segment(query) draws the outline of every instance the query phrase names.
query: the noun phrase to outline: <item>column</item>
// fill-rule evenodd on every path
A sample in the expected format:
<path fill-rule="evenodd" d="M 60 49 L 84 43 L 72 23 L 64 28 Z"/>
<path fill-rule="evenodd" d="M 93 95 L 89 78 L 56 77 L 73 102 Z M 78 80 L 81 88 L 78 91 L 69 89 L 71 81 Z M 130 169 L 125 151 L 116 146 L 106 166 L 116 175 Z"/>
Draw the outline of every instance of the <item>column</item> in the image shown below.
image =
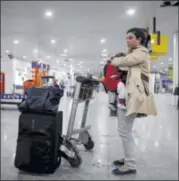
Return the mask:
<path fill-rule="evenodd" d="M 173 93 L 175 89 L 175 88 L 178 84 L 179 83 L 178 78 L 178 33 L 176 33 L 174 34 L 173 43 L 173 49 L 174 47 L 173 52 Z M 175 107 L 177 103 L 177 99 L 178 99 L 176 96 L 172 96 L 174 97 L 173 100 L 173 104 Z"/>
<path fill-rule="evenodd" d="M 13 93 L 14 76 L 13 61 L 13 59 L 9 59 L 7 55 L 3 55 L 3 58 L 1 60 L 1 72 L 4 72 L 5 74 L 5 92 L 6 94 L 11 93 Z"/>

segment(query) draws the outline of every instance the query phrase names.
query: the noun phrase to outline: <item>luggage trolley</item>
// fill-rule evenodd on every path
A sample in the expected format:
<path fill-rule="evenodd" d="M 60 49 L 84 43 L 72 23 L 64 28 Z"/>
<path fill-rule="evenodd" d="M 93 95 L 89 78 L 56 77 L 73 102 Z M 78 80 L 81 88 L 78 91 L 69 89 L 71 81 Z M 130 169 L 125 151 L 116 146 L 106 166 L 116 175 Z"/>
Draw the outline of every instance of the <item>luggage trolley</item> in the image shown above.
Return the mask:
<path fill-rule="evenodd" d="M 69 162 L 72 167 L 77 167 L 81 165 L 82 161 L 82 160 L 79 154 L 79 149 L 78 151 L 77 145 L 82 144 L 87 150 L 91 150 L 94 146 L 94 142 L 88 131 L 91 127 L 92 126 L 86 126 L 87 114 L 90 100 L 94 98 L 95 94 L 95 89 L 97 85 L 98 87 L 99 81 L 92 78 L 82 77 L 84 76 L 78 76 L 76 79 L 77 82 L 76 85 L 74 92 L 73 100 L 70 117 L 68 126 L 67 133 L 63 138 L 62 150 L 63 149 L 65 145 L 65 150 L 63 150 L 63 151 L 67 153 Z M 81 128 L 79 129 L 74 130 L 74 126 L 78 103 L 85 102 L 85 104 L 82 117 Z M 79 134 L 79 135 L 78 139 L 73 138 L 72 135 L 76 135 L 74 134 Z"/>

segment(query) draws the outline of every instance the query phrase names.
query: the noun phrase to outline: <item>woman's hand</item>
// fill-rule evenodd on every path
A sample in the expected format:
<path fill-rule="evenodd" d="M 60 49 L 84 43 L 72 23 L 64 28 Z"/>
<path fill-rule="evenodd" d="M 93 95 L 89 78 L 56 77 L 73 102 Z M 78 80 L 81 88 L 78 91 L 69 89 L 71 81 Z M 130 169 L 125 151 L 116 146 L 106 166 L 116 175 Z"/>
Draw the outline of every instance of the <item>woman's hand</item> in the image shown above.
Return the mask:
<path fill-rule="evenodd" d="M 119 53 L 118 53 L 114 56 L 117 57 L 125 57 L 126 55 L 126 54 L 121 52 Z"/>
<path fill-rule="evenodd" d="M 118 53 L 112 57 L 111 58 L 112 61 L 114 58 L 121 57 L 125 57 L 126 55 L 126 54 L 121 52 L 119 53 Z"/>

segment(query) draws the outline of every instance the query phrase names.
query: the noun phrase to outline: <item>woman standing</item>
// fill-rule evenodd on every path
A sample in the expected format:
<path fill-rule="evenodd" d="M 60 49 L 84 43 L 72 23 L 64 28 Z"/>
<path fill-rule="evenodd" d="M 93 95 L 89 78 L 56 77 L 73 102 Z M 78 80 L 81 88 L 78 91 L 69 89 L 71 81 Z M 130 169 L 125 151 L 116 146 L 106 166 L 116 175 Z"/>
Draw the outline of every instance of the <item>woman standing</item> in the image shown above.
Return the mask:
<path fill-rule="evenodd" d="M 128 54 L 125 57 L 115 58 L 112 60 L 112 64 L 117 67 L 128 67 L 128 73 L 126 83 L 125 97 L 126 99 L 126 110 L 121 110 L 123 109 L 118 108 L 118 130 L 122 141 L 124 152 L 124 158 L 113 162 L 114 165 L 120 167 L 113 170 L 113 173 L 117 175 L 122 175 L 132 173 L 136 173 L 135 153 L 135 145 L 134 140 L 132 134 L 132 130 L 135 118 L 137 117 L 141 117 L 149 115 L 157 115 L 157 113 L 153 97 L 149 90 L 149 71 L 150 63 L 148 50 L 143 46 L 146 42 L 146 38 L 144 32 L 139 28 L 133 28 L 127 31 L 127 43 L 129 50 Z"/>

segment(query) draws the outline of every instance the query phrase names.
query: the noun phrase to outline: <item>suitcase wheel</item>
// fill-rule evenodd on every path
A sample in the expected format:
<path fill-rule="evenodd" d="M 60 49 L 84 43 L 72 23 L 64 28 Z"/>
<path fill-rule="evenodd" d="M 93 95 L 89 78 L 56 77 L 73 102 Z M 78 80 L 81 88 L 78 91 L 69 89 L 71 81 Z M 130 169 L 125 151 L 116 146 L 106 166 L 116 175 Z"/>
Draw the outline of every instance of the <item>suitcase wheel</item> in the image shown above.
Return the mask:
<path fill-rule="evenodd" d="M 94 144 L 95 145 L 93 140 L 89 139 L 87 143 L 83 145 L 85 146 L 84 147 L 88 150 L 92 150 L 94 148 Z"/>
<path fill-rule="evenodd" d="M 82 160 L 80 156 L 78 155 L 76 155 L 75 158 L 69 158 L 69 160 L 68 160 L 71 166 L 72 167 L 76 168 L 80 166 L 82 162 Z"/>

